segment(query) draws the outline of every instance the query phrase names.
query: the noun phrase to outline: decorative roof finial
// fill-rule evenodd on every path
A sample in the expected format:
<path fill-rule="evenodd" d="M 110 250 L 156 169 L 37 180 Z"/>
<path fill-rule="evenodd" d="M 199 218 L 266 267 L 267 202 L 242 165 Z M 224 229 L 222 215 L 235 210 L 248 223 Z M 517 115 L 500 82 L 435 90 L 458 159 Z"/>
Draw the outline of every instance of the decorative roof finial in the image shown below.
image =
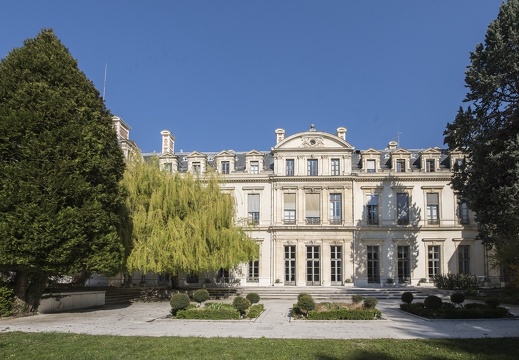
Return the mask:
<path fill-rule="evenodd" d="M 316 131 L 315 126 L 314 124 L 311 124 L 309 132 L 310 131 Z"/>

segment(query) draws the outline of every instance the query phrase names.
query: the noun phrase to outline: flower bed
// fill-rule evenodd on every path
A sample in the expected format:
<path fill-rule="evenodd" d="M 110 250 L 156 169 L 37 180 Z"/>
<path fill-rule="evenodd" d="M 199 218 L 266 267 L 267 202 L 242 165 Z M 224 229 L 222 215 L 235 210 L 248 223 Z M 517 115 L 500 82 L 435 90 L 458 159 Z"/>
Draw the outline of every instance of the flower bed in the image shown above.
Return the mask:
<path fill-rule="evenodd" d="M 453 307 L 445 304 L 440 309 L 431 309 L 425 308 L 423 303 L 417 302 L 418 303 L 404 304 L 400 304 L 400 309 L 418 316 L 434 319 L 469 319 L 492 318 L 504 318 L 509 317 L 508 309 L 501 307 L 492 308 L 484 304 L 473 304 L 477 306 L 471 306 L 471 303 L 466 304 L 465 307 Z"/>
<path fill-rule="evenodd" d="M 306 312 L 302 311 L 297 303 L 293 305 L 293 317 L 296 319 L 319 320 L 372 320 L 381 318 L 381 311 L 375 308 L 367 308 L 361 303 L 333 303 L 326 302 L 322 303 L 317 303 L 314 310 L 310 310 Z"/>

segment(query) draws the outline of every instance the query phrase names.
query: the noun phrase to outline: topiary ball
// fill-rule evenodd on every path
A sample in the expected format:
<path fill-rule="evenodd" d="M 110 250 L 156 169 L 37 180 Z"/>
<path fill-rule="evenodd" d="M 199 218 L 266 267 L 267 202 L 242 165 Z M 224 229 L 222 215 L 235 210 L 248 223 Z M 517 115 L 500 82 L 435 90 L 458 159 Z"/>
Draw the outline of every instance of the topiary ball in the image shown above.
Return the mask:
<path fill-rule="evenodd" d="M 455 304 L 462 304 L 465 300 L 465 296 L 464 294 L 460 292 L 455 292 L 457 293 L 453 293 L 450 297 L 451 302 Z"/>
<path fill-rule="evenodd" d="M 308 311 L 316 309 L 315 308 L 315 302 L 310 294 L 300 294 L 300 296 L 298 296 L 298 300 L 297 305 L 301 311 L 305 312 L 303 313 L 308 313 Z"/>
<path fill-rule="evenodd" d="M 367 297 L 369 298 L 365 298 L 363 304 L 365 309 L 371 309 L 375 308 L 375 307 L 378 303 L 378 299 L 377 299 L 373 297 Z"/>
<path fill-rule="evenodd" d="M 208 300 L 209 298 L 209 292 L 205 289 L 198 289 L 200 290 L 196 290 L 193 295 L 193 300 L 199 304 Z"/>
<path fill-rule="evenodd" d="M 300 298 L 304 296 L 312 296 L 307 293 L 299 293 L 297 297 L 298 302 Z"/>
<path fill-rule="evenodd" d="M 413 293 L 409 292 L 404 292 L 403 294 L 402 292 L 401 298 L 402 302 L 407 303 L 405 304 L 410 304 L 414 300 L 414 296 Z"/>
<path fill-rule="evenodd" d="M 246 299 L 247 299 L 253 304 L 259 303 L 260 299 L 260 298 L 259 294 L 253 292 L 246 295 Z"/>
<path fill-rule="evenodd" d="M 434 295 L 430 295 L 429 297 L 428 295 L 424 301 L 424 304 L 425 308 L 434 310 L 442 308 L 441 307 L 443 302 L 442 301 L 440 297 Z"/>
<path fill-rule="evenodd" d="M 233 301 L 233 307 L 234 307 L 242 314 L 244 314 L 247 309 L 251 306 L 251 302 L 247 299 L 241 296 L 236 296 Z"/>
<path fill-rule="evenodd" d="M 350 297 L 352 297 L 352 301 L 354 304 L 358 304 L 358 303 L 362 302 L 363 298 L 364 299 L 362 295 L 356 294 L 355 294 Z"/>
<path fill-rule="evenodd" d="M 172 308 L 171 312 L 174 317 L 178 311 L 181 310 L 185 309 L 189 306 L 191 302 L 189 297 L 187 294 L 183 293 L 179 293 L 172 295 L 170 299 L 170 304 Z"/>

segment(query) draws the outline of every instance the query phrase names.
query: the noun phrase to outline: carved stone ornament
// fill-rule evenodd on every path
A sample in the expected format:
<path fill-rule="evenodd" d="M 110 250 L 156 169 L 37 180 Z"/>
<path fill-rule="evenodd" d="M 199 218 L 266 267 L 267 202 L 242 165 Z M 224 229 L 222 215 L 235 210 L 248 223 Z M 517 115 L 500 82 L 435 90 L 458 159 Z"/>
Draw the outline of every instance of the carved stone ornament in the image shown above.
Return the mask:
<path fill-rule="evenodd" d="M 302 143 L 300 147 L 306 148 L 309 147 L 324 147 L 324 142 L 322 137 L 305 137 L 301 139 L 302 141 Z"/>

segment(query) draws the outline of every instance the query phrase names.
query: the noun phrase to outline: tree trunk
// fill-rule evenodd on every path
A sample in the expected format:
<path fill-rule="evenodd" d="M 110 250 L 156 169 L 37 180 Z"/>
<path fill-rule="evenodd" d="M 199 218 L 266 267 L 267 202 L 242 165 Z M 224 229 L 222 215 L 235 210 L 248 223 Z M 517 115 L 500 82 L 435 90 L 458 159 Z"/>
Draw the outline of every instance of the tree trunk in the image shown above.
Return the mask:
<path fill-rule="evenodd" d="M 27 290 L 29 281 L 29 277 L 27 272 L 21 271 L 17 271 L 15 277 L 15 293 L 14 310 L 13 308 L 15 314 L 19 314 L 28 313 L 29 305 L 27 301 Z"/>

